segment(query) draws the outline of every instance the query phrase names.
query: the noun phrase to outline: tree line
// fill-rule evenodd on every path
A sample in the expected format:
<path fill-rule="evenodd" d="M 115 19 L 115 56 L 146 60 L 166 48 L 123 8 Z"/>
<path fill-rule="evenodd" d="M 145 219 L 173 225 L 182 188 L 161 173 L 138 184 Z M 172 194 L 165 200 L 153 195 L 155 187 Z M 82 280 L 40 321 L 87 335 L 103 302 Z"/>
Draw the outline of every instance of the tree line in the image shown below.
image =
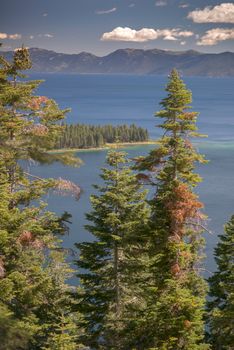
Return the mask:
<path fill-rule="evenodd" d="M 107 143 L 115 143 L 116 141 L 129 143 L 132 142 L 139 142 L 148 141 L 149 137 L 147 129 L 141 127 L 137 127 L 134 123 L 128 126 L 127 124 L 115 126 L 111 125 L 99 125 L 97 126 L 85 124 L 67 124 L 63 126 L 62 134 L 59 138 L 57 142 L 55 147 L 58 149 L 65 148 L 81 148 L 79 149 L 102 147 Z"/>
<path fill-rule="evenodd" d="M 201 179 L 195 172 L 196 164 L 207 161 L 195 150 L 190 138 L 199 136 L 196 125 L 197 113 L 189 110 L 192 96 L 175 69 L 171 72 L 166 89 L 167 94 L 161 103 L 161 110 L 156 113 L 163 135 L 158 144 L 148 155 L 130 160 L 125 152 L 115 151 L 107 152 L 106 167 L 101 171 L 102 185 L 96 186 L 96 194 L 91 196 L 92 211 L 87 214 L 86 229 L 93 234 L 93 240 L 76 244 L 78 255 L 75 259 L 75 272 L 67 262 L 67 253 L 61 247 L 62 236 L 68 232 L 69 213 L 58 216 L 46 209 L 45 194 L 49 192 L 71 193 L 78 198 L 80 193 L 79 186 L 65 179 L 46 179 L 35 176 L 33 172 L 22 166 L 22 161 L 46 164 L 59 161 L 68 166 L 79 166 L 79 160 L 70 153 L 53 154 L 48 151 L 54 148 L 62 129 L 61 123 L 68 110 L 60 110 L 55 101 L 34 93 L 41 81 L 24 81 L 22 71 L 31 67 L 28 51 L 23 48 L 15 51 L 12 63 L 1 58 L 0 81 L 0 297 L 0 350 L 75 350 L 82 349 L 105 350 L 205 350 L 232 350 L 234 342 L 234 310 L 233 306 L 234 258 L 234 216 L 226 225 L 214 253 L 218 269 L 206 282 L 202 274 L 202 256 L 205 242 L 203 236 L 205 221 L 203 206 L 194 190 Z M 80 285 L 76 289 L 65 282 L 75 273 L 80 278 Z M 152 189 L 153 194 L 149 197 L 148 187 Z"/>

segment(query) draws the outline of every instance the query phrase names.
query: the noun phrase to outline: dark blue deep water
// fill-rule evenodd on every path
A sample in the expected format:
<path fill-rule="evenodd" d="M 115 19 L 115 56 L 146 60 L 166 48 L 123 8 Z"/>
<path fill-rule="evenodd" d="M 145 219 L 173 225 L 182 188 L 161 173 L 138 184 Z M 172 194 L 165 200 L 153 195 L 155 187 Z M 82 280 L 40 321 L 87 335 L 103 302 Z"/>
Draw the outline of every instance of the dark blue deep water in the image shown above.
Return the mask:
<path fill-rule="evenodd" d="M 234 78 L 210 78 L 192 77 L 194 78 L 183 78 L 188 87 L 193 93 L 193 110 L 200 112 L 198 123 L 200 132 L 209 136 L 196 143 L 198 150 L 205 155 L 210 162 L 197 168 L 204 181 L 197 188 L 201 200 L 205 203 L 205 213 L 209 216 L 208 227 L 212 234 L 204 234 L 207 242 L 206 251 L 206 268 L 214 271 L 213 249 L 217 241 L 217 235 L 222 232 L 224 224 L 234 212 Z M 160 129 L 155 127 L 157 121 L 154 117 L 154 112 L 160 109 L 159 102 L 165 95 L 164 87 L 167 79 L 161 76 L 91 75 L 41 75 L 32 75 L 32 78 L 46 79 L 37 92 L 55 99 L 61 108 L 71 107 L 72 111 L 67 118 L 68 123 L 112 124 L 135 123 L 148 129 L 152 138 L 160 136 Z M 84 213 L 90 211 L 89 197 L 93 190 L 92 185 L 100 182 L 99 176 L 100 169 L 104 164 L 106 151 L 84 151 L 77 154 L 85 163 L 78 169 L 71 168 L 56 164 L 49 166 L 34 166 L 30 171 L 45 177 L 60 177 L 69 179 L 80 185 L 84 191 L 78 203 L 74 198 L 51 195 L 47 198 L 50 210 L 60 213 L 66 210 L 73 215 L 70 234 L 64 238 L 64 246 L 73 248 L 75 242 L 92 239 L 91 235 L 83 229 L 85 218 Z M 132 156 L 146 154 L 152 146 L 136 146 L 125 150 Z"/>

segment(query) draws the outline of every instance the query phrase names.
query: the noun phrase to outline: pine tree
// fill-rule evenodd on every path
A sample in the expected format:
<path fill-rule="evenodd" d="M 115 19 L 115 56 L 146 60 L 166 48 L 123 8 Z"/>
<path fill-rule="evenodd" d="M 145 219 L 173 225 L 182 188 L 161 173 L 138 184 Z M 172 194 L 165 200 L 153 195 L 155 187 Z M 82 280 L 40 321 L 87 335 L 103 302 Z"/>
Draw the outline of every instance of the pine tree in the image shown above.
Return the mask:
<path fill-rule="evenodd" d="M 6 246 L 9 250 L 9 240 L 8 233 L 3 225 L 4 221 L 7 222 L 10 220 L 10 215 L 7 215 L 7 210 L 9 201 L 8 198 L 9 193 L 7 190 L 8 186 L 7 181 L 7 175 L 4 169 L 3 162 L 0 156 L 0 199 L 1 197 L 0 206 L 0 340 L 1 338 L 0 347 L 1 350 L 15 350 L 16 344 L 22 349 L 26 349 L 30 336 L 28 330 L 25 325 L 21 320 L 15 318 L 15 316 L 11 309 L 11 305 L 9 303 L 9 297 L 12 297 L 12 285 L 11 281 L 6 281 L 5 278 L 7 270 L 7 264 L 5 250 L 4 252 Z"/>
<path fill-rule="evenodd" d="M 50 336 L 45 347 L 43 347 L 43 350 L 76 350 L 80 349 L 80 347 L 77 343 L 77 329 L 76 325 L 74 321 L 70 315 L 62 315 L 57 319 L 57 323 L 56 327 L 53 332 Z"/>
<path fill-rule="evenodd" d="M 213 349 L 218 350 L 224 349 L 227 350 L 232 350 L 234 345 L 234 216 L 232 216 L 229 222 L 225 226 L 225 233 L 219 236 L 220 240 L 215 250 L 215 258 L 217 265 L 217 271 L 209 278 L 210 290 L 209 294 L 211 299 L 208 303 L 208 327 L 210 341 Z"/>
<path fill-rule="evenodd" d="M 72 301 L 69 287 L 65 282 L 72 272 L 70 268 L 65 261 L 65 254 L 61 248 L 61 237 L 66 231 L 67 214 L 58 217 L 46 210 L 46 204 L 41 201 L 42 196 L 54 187 L 59 191 L 65 191 L 72 188 L 78 190 L 74 184 L 64 180 L 42 179 L 25 171 L 21 161 L 35 160 L 41 162 L 61 161 L 65 163 L 76 163 L 75 159 L 69 155 L 55 156 L 47 152 L 54 146 L 61 129 L 60 122 L 64 117 L 65 111 L 60 110 L 56 103 L 44 96 L 36 96 L 35 91 L 40 81 L 23 81 L 25 77 L 21 71 L 30 68 L 31 65 L 27 49 L 23 48 L 16 51 L 12 63 L 8 62 L 1 58 L 0 81 L 0 111 L 1 115 L 0 126 L 0 230 L 0 304 L 4 317 L 10 328 L 8 332 L 4 332 L 4 324 L 0 321 L 0 331 L 3 335 L 0 343 L 5 344 L 5 349 L 11 349 L 13 344 L 9 342 L 9 335 L 13 334 L 15 338 L 14 349 L 42 349 L 53 332 L 62 314 L 71 312 Z M 22 336 L 17 336 L 20 330 Z"/>
<path fill-rule="evenodd" d="M 144 235 L 143 229 L 147 221 L 148 211 L 145 201 L 146 192 L 141 189 L 136 177 L 128 167 L 125 153 L 112 151 L 107 156 L 107 167 L 102 170 L 101 178 L 105 181 L 103 186 L 95 186 L 99 191 L 100 195 L 92 195 L 91 200 L 93 211 L 86 216 L 90 223 L 85 228 L 94 235 L 95 241 L 76 244 L 80 251 L 80 259 L 76 262 L 80 270 L 79 275 L 81 286 L 78 294 L 79 310 L 84 318 L 84 336 L 81 341 L 93 349 L 127 349 L 126 344 L 131 341 L 128 330 L 134 327 L 135 317 L 141 305 L 140 290 L 142 267 L 142 258 L 144 254 L 144 249 L 143 245 Z"/>
<path fill-rule="evenodd" d="M 203 342 L 203 335 L 204 329 L 203 320 L 206 286 L 199 272 L 199 263 L 201 251 L 203 244 L 200 236 L 202 225 L 203 216 L 199 210 L 204 206 L 198 200 L 197 195 L 193 193 L 193 189 L 200 180 L 199 176 L 194 173 L 195 163 L 204 161 L 202 156 L 197 153 L 190 141 L 191 136 L 198 136 L 195 123 L 198 113 L 189 111 L 191 100 L 191 93 L 180 78 L 177 71 L 173 70 L 170 75 L 166 90 L 169 94 L 161 102 L 162 109 L 155 115 L 164 121 L 158 126 L 164 130 L 164 134 L 158 143 L 158 147 L 152 150 L 148 156 L 139 158 L 137 162 L 137 168 L 141 170 L 147 170 L 148 174 L 144 174 L 152 185 L 156 187 L 156 193 L 150 202 L 151 208 L 150 228 L 148 248 L 150 263 L 149 269 L 151 274 L 150 282 L 145 284 L 145 296 L 147 300 L 147 307 L 145 311 L 145 320 L 141 327 L 144 335 L 139 340 L 137 349 L 206 349 L 207 347 Z"/>

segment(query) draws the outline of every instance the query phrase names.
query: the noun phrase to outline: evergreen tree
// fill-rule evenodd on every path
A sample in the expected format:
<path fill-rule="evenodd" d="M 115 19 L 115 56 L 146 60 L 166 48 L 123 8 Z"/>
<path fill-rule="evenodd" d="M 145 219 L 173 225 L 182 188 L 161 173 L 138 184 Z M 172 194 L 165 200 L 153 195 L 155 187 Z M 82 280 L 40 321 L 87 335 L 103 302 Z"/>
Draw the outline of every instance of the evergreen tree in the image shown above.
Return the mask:
<path fill-rule="evenodd" d="M 15 318 L 8 301 L 12 294 L 12 285 L 11 281 L 7 282 L 5 279 L 7 267 L 6 254 L 4 254 L 5 247 L 9 248 L 9 240 L 8 233 L 3 226 L 3 222 L 10 220 L 10 215 L 7 215 L 7 211 L 9 201 L 8 196 L 9 194 L 7 190 L 8 186 L 7 181 L 7 175 L 4 170 L 3 163 L 0 156 L 0 199 L 1 197 L 0 206 L 0 340 L 1 338 L 0 347 L 1 350 L 15 350 L 17 345 L 22 349 L 26 349 L 30 335 L 24 324 L 21 320 Z"/>
<path fill-rule="evenodd" d="M 103 169 L 101 177 L 104 181 L 104 186 L 95 186 L 101 194 L 91 196 L 93 211 L 87 215 L 87 219 L 93 224 L 86 225 L 86 229 L 94 235 L 95 241 L 76 244 L 80 251 L 80 259 L 76 262 L 80 270 L 79 275 L 81 285 L 78 295 L 78 309 L 84 317 L 84 335 L 81 341 L 93 349 L 128 349 L 127 344 L 131 341 L 128 331 L 134 327 L 137 312 L 141 309 L 142 301 L 140 291 L 142 267 L 142 261 L 144 254 L 144 229 L 148 216 L 148 211 L 145 201 L 146 192 L 142 191 L 136 177 L 128 167 L 125 152 L 108 152 L 107 160 L 108 168 Z"/>
<path fill-rule="evenodd" d="M 57 319 L 57 326 L 54 330 L 54 331 L 50 336 L 45 347 L 43 347 L 43 350 L 76 350 L 80 349 L 80 347 L 77 343 L 77 329 L 76 325 L 74 321 L 70 315 L 67 316 L 61 315 L 61 317 Z"/>
<path fill-rule="evenodd" d="M 148 181 L 157 188 L 155 195 L 150 202 L 151 208 L 150 228 L 148 240 L 148 249 L 150 262 L 149 267 L 151 278 L 145 285 L 145 296 L 148 304 L 141 322 L 141 329 L 143 334 L 138 342 L 137 349 L 208 349 L 203 342 L 204 325 L 203 320 L 206 286 L 199 272 L 199 261 L 203 244 L 200 236 L 203 216 L 199 210 L 204 206 L 198 200 L 197 196 L 192 190 L 201 179 L 194 171 L 196 162 L 204 162 L 203 157 L 197 153 L 190 141 L 191 136 L 198 136 L 195 123 L 198 113 L 189 111 L 191 100 L 191 93 L 180 78 L 177 70 L 172 70 L 166 89 L 169 95 L 161 101 L 162 109 L 155 115 L 164 121 L 158 126 L 164 130 L 164 136 L 158 141 L 158 147 L 152 150 L 148 156 L 139 158 L 137 162 L 137 168 L 141 170 L 148 170 Z"/>
<path fill-rule="evenodd" d="M 218 350 L 224 349 L 227 350 L 232 350 L 234 345 L 234 216 L 232 216 L 230 220 L 226 225 L 224 234 L 219 236 L 220 240 L 215 251 L 215 258 L 217 265 L 217 270 L 209 280 L 210 288 L 209 294 L 211 299 L 208 303 L 209 314 L 208 315 L 208 328 L 210 335 L 210 340 L 213 349 Z"/>
<path fill-rule="evenodd" d="M 20 161 L 35 160 L 41 162 L 61 161 L 65 163 L 73 164 L 77 162 L 71 155 L 54 156 L 47 151 L 54 146 L 61 129 L 59 122 L 64 118 L 65 110 L 61 111 L 55 102 L 43 96 L 36 96 L 35 91 L 40 81 L 24 81 L 25 76 L 20 72 L 31 67 L 27 49 L 16 50 L 12 64 L 1 58 L 0 81 L 0 111 L 1 115 L 0 126 L 0 242 L 0 307 L 3 312 L 0 318 L 0 324 L 1 344 L 5 344 L 5 349 L 42 349 L 53 333 L 61 316 L 70 313 L 72 304 L 69 287 L 65 282 L 71 273 L 71 269 L 65 262 L 65 255 L 61 248 L 61 235 L 66 232 L 66 226 L 67 214 L 59 217 L 47 211 L 45 203 L 41 202 L 41 197 L 53 187 L 60 191 L 77 188 L 67 180 L 41 179 L 25 171 Z M 10 328 L 5 332 L 7 322 Z"/>

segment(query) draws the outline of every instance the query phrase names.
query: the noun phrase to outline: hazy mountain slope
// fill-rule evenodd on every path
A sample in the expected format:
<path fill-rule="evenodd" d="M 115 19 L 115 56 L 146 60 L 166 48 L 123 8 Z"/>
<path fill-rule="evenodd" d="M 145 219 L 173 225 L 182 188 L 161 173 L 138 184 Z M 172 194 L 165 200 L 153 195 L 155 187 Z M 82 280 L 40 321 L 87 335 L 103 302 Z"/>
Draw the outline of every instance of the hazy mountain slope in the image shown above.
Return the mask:
<path fill-rule="evenodd" d="M 65 54 L 43 49 L 31 48 L 30 53 L 33 63 L 33 71 L 38 72 L 43 72 L 80 73 L 126 74 L 168 74 L 173 67 L 177 68 L 183 75 L 218 76 L 234 76 L 234 53 L 230 52 L 226 52 L 217 54 L 206 54 L 191 50 L 187 51 L 168 51 L 155 49 L 151 50 L 131 49 L 119 49 L 103 57 L 99 57 L 89 53 L 84 52 L 77 54 Z M 6 57 L 10 58 L 13 52 L 1 52 Z"/>

